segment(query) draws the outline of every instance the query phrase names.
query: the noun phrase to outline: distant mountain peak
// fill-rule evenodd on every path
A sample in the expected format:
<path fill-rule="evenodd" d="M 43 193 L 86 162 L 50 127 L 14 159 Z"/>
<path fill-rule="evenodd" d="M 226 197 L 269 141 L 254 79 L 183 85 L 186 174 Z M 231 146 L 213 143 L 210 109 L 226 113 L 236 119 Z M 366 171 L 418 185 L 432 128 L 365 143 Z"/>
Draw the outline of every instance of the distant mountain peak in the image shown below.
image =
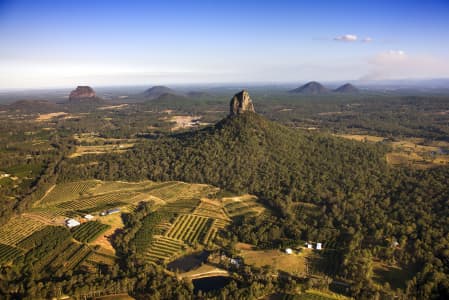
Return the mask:
<path fill-rule="evenodd" d="M 360 91 L 353 85 L 349 83 L 347 83 L 343 85 L 334 90 L 335 92 L 344 93 L 356 93 Z"/>
<path fill-rule="evenodd" d="M 311 81 L 302 86 L 297 88 L 290 91 L 291 93 L 295 93 L 314 94 L 312 95 L 319 94 L 323 94 L 328 92 L 328 90 L 322 85 L 318 82 L 315 81 Z"/>
<path fill-rule="evenodd" d="M 176 92 L 176 91 L 165 86 L 159 85 L 161 86 L 154 86 L 148 89 L 144 92 L 144 97 L 150 100 L 159 98 L 162 96 L 171 95 L 175 95 L 180 96 L 180 94 Z"/>
<path fill-rule="evenodd" d="M 77 88 L 70 93 L 69 97 L 69 101 L 74 101 L 89 100 L 96 99 L 96 94 L 94 90 L 89 86 L 77 86 Z"/>
<path fill-rule="evenodd" d="M 255 112 L 253 104 L 249 94 L 246 90 L 243 90 L 233 96 L 230 102 L 230 115 L 236 115 L 241 114 L 248 111 Z"/>

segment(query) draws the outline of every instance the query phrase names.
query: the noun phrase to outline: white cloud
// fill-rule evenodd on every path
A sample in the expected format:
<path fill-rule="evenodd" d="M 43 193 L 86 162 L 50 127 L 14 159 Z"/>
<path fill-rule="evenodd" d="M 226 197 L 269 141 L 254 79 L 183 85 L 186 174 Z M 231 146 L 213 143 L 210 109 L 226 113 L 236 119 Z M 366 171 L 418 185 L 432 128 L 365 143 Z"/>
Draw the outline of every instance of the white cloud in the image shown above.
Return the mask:
<path fill-rule="evenodd" d="M 370 37 L 366 37 L 361 41 L 364 43 L 368 43 L 373 41 L 374 40 Z"/>
<path fill-rule="evenodd" d="M 362 79 L 370 80 L 404 78 L 430 78 L 445 77 L 449 76 L 449 62 L 443 58 L 430 55 L 414 55 L 408 54 L 403 50 L 391 50 L 382 52 L 367 59 L 367 62 L 369 66 L 369 71 Z"/>
<path fill-rule="evenodd" d="M 346 35 L 339 36 L 334 38 L 334 40 L 348 42 L 354 42 L 358 40 L 358 37 L 356 35 L 350 34 L 344 34 Z"/>

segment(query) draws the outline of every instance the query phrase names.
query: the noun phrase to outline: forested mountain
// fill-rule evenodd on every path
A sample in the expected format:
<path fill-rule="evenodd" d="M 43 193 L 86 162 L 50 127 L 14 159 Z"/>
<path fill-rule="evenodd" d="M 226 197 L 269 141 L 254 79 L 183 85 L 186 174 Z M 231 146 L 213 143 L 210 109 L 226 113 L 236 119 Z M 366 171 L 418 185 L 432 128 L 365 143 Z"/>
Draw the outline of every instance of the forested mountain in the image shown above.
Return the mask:
<path fill-rule="evenodd" d="M 372 295 L 376 289 L 372 285 L 370 269 L 375 258 L 412 266 L 416 269 L 407 288 L 407 295 L 418 297 L 443 294 L 448 294 L 449 283 L 447 279 L 449 251 L 447 237 L 447 198 L 449 194 L 447 167 L 421 171 L 407 171 L 388 167 L 384 158 L 386 147 L 382 145 L 343 140 L 329 135 L 298 131 L 267 120 L 252 111 L 237 115 L 228 117 L 215 125 L 199 131 L 180 134 L 147 141 L 123 154 L 108 154 L 94 160 L 99 164 L 88 163 L 92 158 L 86 156 L 62 162 L 58 168 L 59 182 L 91 177 L 106 180 L 178 180 L 209 183 L 233 192 L 250 192 L 258 195 L 265 204 L 272 208 L 273 214 L 269 216 L 242 218 L 228 233 L 239 239 L 263 247 L 276 247 L 305 240 L 337 240 L 339 244 L 338 260 L 333 262 L 337 275 L 353 282 L 354 295 Z M 318 209 L 312 214 L 297 209 L 303 202 L 315 205 Z M 400 248 L 391 248 L 390 243 L 395 239 L 400 242 Z"/>
<path fill-rule="evenodd" d="M 323 85 L 318 82 L 314 81 L 313 81 L 305 84 L 304 85 L 290 91 L 292 93 L 300 93 L 312 95 L 325 94 L 329 92 L 330 91 L 323 86 Z"/>
<path fill-rule="evenodd" d="M 267 120 L 251 111 L 240 115 L 228 117 L 213 126 L 197 132 L 187 133 L 149 141 L 138 146 L 131 152 L 121 155 L 106 155 L 98 164 L 87 169 L 82 165 L 76 166 L 71 163 L 64 166 L 59 180 L 70 180 L 76 177 L 94 176 L 103 179 L 117 179 L 126 177 L 130 180 L 148 178 L 159 180 L 177 179 L 193 182 L 204 182 L 216 185 L 235 192 L 251 192 L 271 198 L 277 195 L 288 195 L 289 198 L 317 202 L 335 195 L 333 191 L 340 190 L 346 193 L 366 190 L 365 186 L 370 186 L 373 178 L 380 178 L 386 171 L 386 165 L 383 157 L 385 150 L 382 146 L 363 144 L 344 140 L 327 135 L 302 133 Z"/>

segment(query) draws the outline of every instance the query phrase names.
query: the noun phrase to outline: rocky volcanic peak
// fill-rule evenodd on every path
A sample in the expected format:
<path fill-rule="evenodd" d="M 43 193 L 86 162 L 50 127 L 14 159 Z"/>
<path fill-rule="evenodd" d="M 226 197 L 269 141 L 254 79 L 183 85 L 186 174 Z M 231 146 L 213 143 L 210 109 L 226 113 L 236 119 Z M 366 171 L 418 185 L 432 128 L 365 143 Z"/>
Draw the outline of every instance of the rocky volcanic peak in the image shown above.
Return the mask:
<path fill-rule="evenodd" d="M 230 115 L 235 115 L 243 113 L 247 111 L 255 112 L 253 104 L 248 92 L 246 90 L 242 90 L 242 91 L 234 95 L 235 96 L 231 99 L 230 106 Z"/>
<path fill-rule="evenodd" d="M 341 86 L 334 90 L 335 92 L 346 93 L 356 93 L 360 91 L 353 85 L 349 83 L 348 83 Z"/>
<path fill-rule="evenodd" d="M 300 87 L 290 91 L 290 92 L 295 93 L 314 94 L 312 95 L 327 93 L 328 91 L 324 86 L 317 82 L 313 81 L 312 81 Z"/>
<path fill-rule="evenodd" d="M 88 86 L 78 86 L 77 88 L 70 93 L 69 99 L 70 101 L 77 100 L 95 99 L 96 97 L 95 91 L 90 87 Z"/>

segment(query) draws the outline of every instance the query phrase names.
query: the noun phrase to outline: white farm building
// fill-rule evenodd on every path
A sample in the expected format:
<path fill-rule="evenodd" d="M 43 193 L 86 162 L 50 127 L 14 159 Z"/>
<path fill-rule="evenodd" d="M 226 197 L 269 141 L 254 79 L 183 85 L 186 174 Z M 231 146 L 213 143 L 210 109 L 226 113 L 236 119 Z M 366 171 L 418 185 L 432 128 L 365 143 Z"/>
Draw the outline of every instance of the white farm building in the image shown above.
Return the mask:
<path fill-rule="evenodd" d="M 80 222 L 76 221 L 78 220 L 72 219 L 67 219 L 66 222 L 66 226 L 70 228 L 72 228 L 80 225 Z"/>

